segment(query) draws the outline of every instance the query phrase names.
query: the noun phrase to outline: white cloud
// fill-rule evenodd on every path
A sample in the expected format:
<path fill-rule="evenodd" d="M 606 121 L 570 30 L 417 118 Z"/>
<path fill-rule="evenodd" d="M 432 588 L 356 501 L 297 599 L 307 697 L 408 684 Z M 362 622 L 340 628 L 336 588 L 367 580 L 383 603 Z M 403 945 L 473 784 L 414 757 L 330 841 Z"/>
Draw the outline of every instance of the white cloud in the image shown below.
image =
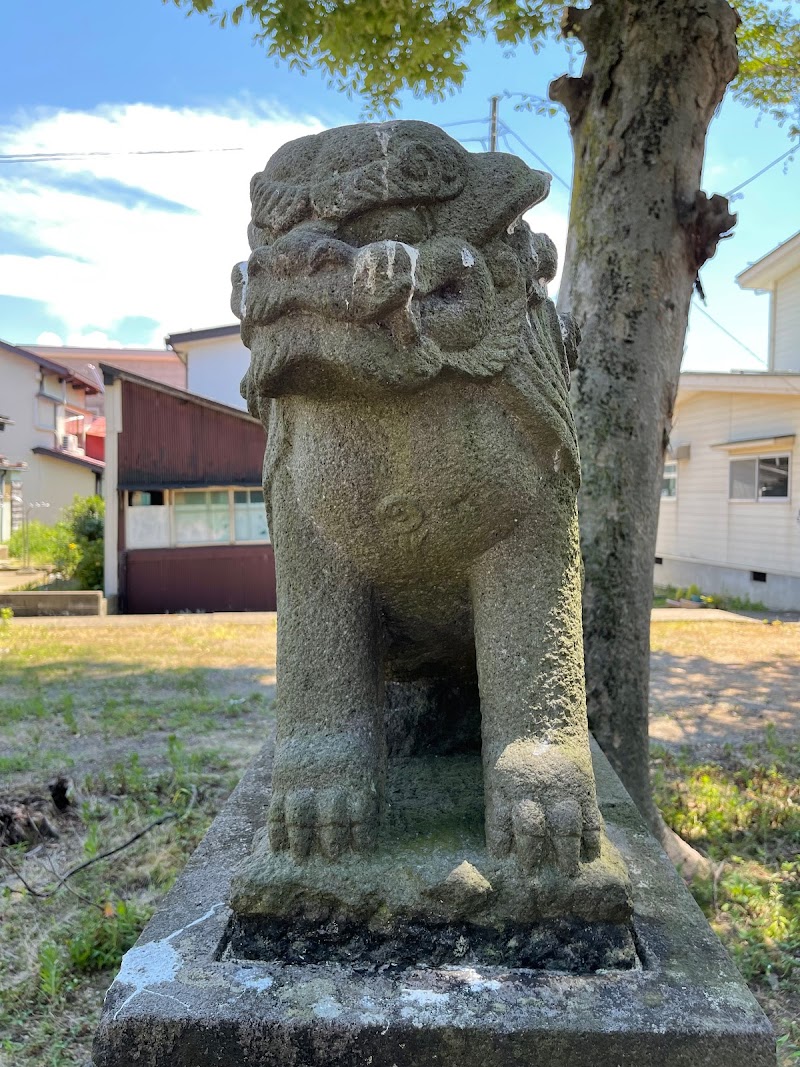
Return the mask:
<path fill-rule="evenodd" d="M 248 255 L 249 179 L 284 141 L 325 128 L 321 121 L 311 116 L 292 116 L 279 108 L 237 103 L 215 111 L 171 108 L 142 104 L 99 107 L 91 112 L 58 111 L 30 115 L 0 129 L 0 153 L 146 152 L 204 148 L 216 151 L 170 155 L 113 155 L 35 164 L 5 164 L 0 172 L 0 218 L 23 239 L 45 247 L 51 255 L 0 254 L 0 294 L 44 301 L 48 313 L 63 321 L 63 331 L 40 334 L 39 343 L 115 347 L 121 321 L 134 315 L 153 319 L 156 325 L 146 343 L 161 348 L 165 334 L 233 322 L 229 303 L 231 267 Z M 550 290 L 556 292 L 566 243 L 567 207 L 555 196 L 525 215 L 533 230 L 550 234 L 559 251 L 559 273 Z M 100 197 L 91 180 L 119 182 L 187 207 L 186 214 L 160 210 L 146 198 L 126 197 L 124 203 Z"/>
<path fill-rule="evenodd" d="M 30 116 L 0 130 L 0 153 L 139 152 L 170 149 L 235 148 L 241 151 L 177 155 L 119 155 L 27 165 L 6 163 L 0 174 L 0 218 L 22 238 L 46 247 L 51 255 L 0 254 L 0 294 L 44 301 L 48 312 L 64 322 L 64 342 L 75 344 L 113 344 L 120 322 L 128 316 L 144 316 L 157 322 L 149 342 L 160 347 L 166 333 L 227 323 L 233 318 L 228 306 L 230 267 L 246 256 L 250 177 L 284 141 L 324 128 L 320 121 L 310 116 L 292 116 L 278 109 L 237 104 L 217 112 L 135 104 L 78 112 L 61 111 Z M 192 213 L 163 212 L 145 198 L 119 203 L 93 195 L 91 178 L 121 182 L 186 206 Z"/>

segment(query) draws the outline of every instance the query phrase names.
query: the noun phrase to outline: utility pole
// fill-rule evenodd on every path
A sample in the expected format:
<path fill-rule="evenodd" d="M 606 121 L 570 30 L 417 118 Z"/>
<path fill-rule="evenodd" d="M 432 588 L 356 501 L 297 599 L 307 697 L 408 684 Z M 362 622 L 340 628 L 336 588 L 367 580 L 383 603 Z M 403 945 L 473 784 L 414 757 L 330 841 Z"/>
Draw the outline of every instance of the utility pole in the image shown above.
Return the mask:
<path fill-rule="evenodd" d="M 491 110 L 490 115 L 490 128 L 489 149 L 492 153 L 497 151 L 498 117 L 500 95 L 493 95 L 490 99 Z"/>

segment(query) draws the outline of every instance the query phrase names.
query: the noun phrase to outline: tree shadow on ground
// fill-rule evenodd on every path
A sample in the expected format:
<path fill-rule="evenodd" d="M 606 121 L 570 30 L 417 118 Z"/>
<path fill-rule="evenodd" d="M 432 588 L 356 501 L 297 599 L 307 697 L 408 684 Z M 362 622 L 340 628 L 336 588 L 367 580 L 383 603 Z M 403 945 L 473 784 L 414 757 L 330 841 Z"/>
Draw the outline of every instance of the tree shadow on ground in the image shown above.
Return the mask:
<path fill-rule="evenodd" d="M 682 656 L 656 650 L 651 656 L 650 709 L 650 738 L 668 746 L 688 745 L 696 749 L 715 749 L 727 744 L 736 746 L 763 738 L 767 725 L 772 724 L 778 741 L 789 743 L 800 740 L 800 688 L 796 661 L 780 659 L 733 663 L 720 662 L 700 655 Z"/>

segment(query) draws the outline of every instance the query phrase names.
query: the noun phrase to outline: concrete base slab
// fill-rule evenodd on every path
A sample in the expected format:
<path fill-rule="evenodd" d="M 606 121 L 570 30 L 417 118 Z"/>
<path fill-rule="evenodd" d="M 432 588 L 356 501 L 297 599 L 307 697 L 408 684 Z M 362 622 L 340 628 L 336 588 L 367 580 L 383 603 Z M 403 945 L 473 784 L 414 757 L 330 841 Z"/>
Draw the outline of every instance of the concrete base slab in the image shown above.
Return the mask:
<path fill-rule="evenodd" d="M 246 958 L 236 946 L 235 919 L 228 904 L 234 867 L 247 855 L 267 812 L 271 749 L 266 749 L 251 767 L 135 947 L 125 957 L 119 975 L 108 992 L 94 1048 L 94 1067 L 430 1067 L 510 1067 L 652 1067 L 775 1067 L 775 1047 L 771 1027 L 673 868 L 645 829 L 636 810 L 601 754 L 595 752 L 595 772 L 609 836 L 630 868 L 634 898 L 633 936 L 638 956 L 634 967 L 579 974 L 487 963 L 466 953 L 461 960 L 441 965 L 397 957 L 377 961 L 319 962 L 319 952 L 293 952 L 288 961 Z"/>

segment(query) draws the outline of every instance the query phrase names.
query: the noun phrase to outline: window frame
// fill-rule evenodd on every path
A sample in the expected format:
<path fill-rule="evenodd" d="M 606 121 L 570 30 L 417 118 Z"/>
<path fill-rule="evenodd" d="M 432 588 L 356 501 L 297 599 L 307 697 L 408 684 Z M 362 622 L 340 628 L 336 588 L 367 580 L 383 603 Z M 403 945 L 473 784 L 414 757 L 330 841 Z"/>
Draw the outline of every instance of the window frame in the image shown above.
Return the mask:
<path fill-rule="evenodd" d="M 728 466 L 728 502 L 732 504 L 761 504 L 776 505 L 791 503 L 791 484 L 793 455 L 791 451 L 778 451 L 770 453 L 759 453 L 751 455 L 729 455 Z M 759 477 L 758 479 L 759 465 L 765 459 L 779 460 L 784 458 L 788 460 L 787 479 L 787 495 L 783 497 L 773 496 L 759 496 L 758 491 Z M 731 497 L 731 463 L 744 461 L 751 461 L 755 463 L 754 495 L 750 497 Z"/>
<path fill-rule="evenodd" d="M 662 472 L 662 485 L 660 499 L 662 501 L 673 501 L 677 500 L 679 474 L 678 467 L 678 459 L 665 459 Z M 674 468 L 674 480 L 675 490 L 673 494 L 669 495 L 664 492 L 665 482 L 668 476 L 667 471 L 668 466 Z"/>
<path fill-rule="evenodd" d="M 236 535 L 235 492 L 245 492 L 249 493 L 257 492 L 262 494 L 261 508 L 264 507 L 262 486 L 255 485 L 239 486 L 199 486 L 159 490 L 146 490 L 146 492 L 163 492 L 163 505 L 144 505 L 131 503 L 132 490 L 125 490 L 124 505 L 126 516 L 128 511 L 145 506 L 166 507 L 169 527 L 169 545 L 152 547 L 175 548 L 214 547 L 238 545 L 272 545 L 272 538 L 267 523 L 267 537 L 254 539 L 238 539 Z M 208 493 L 211 492 L 227 492 L 228 500 L 229 537 L 225 540 L 203 541 L 180 541 L 177 536 L 175 494 L 180 493 Z M 248 506 L 253 506 L 249 500 Z"/>
<path fill-rule="evenodd" d="M 265 502 L 264 498 L 263 487 L 259 486 L 238 486 L 230 488 L 230 500 L 233 542 L 235 544 L 251 545 L 262 544 L 271 544 L 271 534 L 267 522 L 267 535 L 266 539 L 237 539 L 236 534 L 235 518 L 236 520 L 235 510 L 236 506 L 235 497 L 235 492 L 246 492 L 249 494 L 253 492 L 257 492 L 261 493 L 262 498 L 260 502 L 261 508 L 265 509 Z M 253 507 L 252 502 L 248 499 L 248 506 Z"/>

